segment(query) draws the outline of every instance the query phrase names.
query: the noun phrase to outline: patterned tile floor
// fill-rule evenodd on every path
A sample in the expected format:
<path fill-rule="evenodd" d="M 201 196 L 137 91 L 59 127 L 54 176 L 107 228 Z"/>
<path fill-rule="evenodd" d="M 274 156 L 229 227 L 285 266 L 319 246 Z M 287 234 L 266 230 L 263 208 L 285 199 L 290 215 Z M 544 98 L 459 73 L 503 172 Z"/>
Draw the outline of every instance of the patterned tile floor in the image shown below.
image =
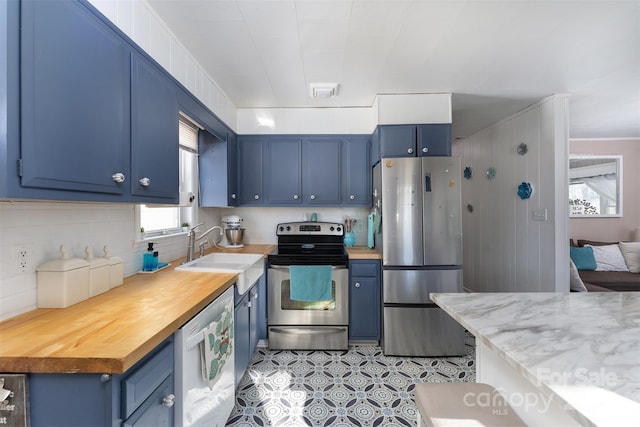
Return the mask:
<path fill-rule="evenodd" d="M 475 381 L 475 366 L 474 341 L 472 336 L 467 336 L 468 355 L 459 357 L 430 358 L 385 357 L 379 346 L 355 345 L 345 352 L 331 351 L 273 351 L 259 347 L 238 387 L 236 404 L 226 426 L 416 426 L 416 408 L 413 402 L 413 391 L 415 384 L 423 382 Z"/>

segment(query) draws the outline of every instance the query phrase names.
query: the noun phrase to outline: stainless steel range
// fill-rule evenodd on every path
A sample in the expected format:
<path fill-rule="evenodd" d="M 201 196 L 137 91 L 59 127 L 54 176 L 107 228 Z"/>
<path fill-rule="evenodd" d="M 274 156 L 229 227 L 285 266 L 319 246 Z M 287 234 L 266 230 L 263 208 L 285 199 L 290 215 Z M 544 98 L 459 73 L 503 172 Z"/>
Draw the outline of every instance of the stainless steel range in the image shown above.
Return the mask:
<path fill-rule="evenodd" d="M 278 224 L 276 232 L 278 239 L 277 253 L 268 256 L 268 340 L 270 349 L 299 349 L 348 350 L 348 257 L 343 245 L 344 230 L 342 224 L 325 222 L 292 222 Z"/>

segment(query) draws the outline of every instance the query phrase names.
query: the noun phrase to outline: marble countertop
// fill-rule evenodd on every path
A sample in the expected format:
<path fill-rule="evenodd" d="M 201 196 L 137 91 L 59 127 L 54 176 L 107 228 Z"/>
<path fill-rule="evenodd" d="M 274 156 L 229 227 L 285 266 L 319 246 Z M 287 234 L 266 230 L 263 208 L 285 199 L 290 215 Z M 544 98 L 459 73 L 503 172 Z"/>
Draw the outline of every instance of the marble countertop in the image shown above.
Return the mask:
<path fill-rule="evenodd" d="M 604 292 L 600 293 L 485 293 L 431 294 L 431 299 L 462 325 L 479 340 L 496 353 L 544 393 L 560 399 L 569 413 L 584 425 L 616 425 L 615 420 L 640 420 L 640 292 Z"/>

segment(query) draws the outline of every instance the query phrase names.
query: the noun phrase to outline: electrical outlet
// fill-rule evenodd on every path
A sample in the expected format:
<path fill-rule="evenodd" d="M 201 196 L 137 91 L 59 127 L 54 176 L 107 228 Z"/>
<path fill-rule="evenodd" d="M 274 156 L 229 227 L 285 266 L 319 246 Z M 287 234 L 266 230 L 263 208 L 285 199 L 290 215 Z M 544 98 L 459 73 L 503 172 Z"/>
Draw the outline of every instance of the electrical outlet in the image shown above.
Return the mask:
<path fill-rule="evenodd" d="M 16 248 L 16 256 L 17 260 L 16 262 L 16 266 L 19 272 L 24 273 L 29 272 L 31 268 L 30 258 L 30 254 L 26 246 L 20 246 Z"/>

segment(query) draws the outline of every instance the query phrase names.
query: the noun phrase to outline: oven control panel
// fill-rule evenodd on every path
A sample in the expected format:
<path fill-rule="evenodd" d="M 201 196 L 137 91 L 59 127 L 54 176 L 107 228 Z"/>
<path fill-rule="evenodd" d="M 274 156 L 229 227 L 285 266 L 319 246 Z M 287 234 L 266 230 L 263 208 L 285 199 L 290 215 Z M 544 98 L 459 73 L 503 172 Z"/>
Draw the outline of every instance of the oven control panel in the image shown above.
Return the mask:
<path fill-rule="evenodd" d="M 344 228 L 342 224 L 338 223 L 306 221 L 304 222 L 294 222 L 278 224 L 276 232 L 277 236 L 290 235 L 325 235 L 344 236 Z"/>

